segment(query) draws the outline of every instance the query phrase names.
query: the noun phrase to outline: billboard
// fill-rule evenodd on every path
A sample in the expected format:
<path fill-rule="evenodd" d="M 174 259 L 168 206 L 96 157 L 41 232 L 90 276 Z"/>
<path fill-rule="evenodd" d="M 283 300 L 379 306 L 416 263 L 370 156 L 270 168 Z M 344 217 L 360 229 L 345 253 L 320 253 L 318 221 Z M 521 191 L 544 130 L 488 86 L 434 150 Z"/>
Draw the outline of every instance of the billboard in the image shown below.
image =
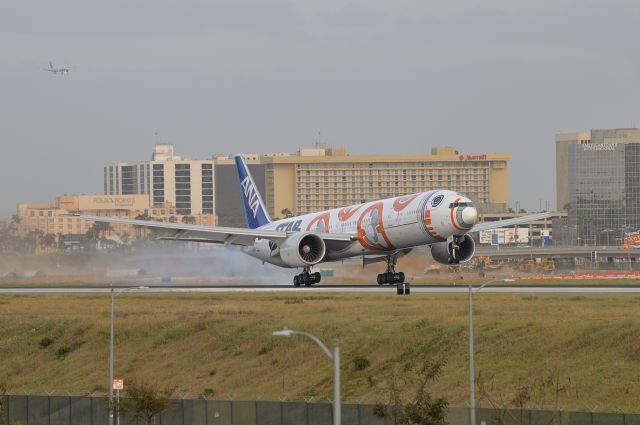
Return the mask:
<path fill-rule="evenodd" d="M 490 244 L 494 245 L 509 244 L 528 244 L 530 240 L 529 235 L 529 228 L 500 228 L 498 229 L 488 230 L 479 232 L 479 240 L 480 244 Z"/>
<path fill-rule="evenodd" d="M 640 247 L 640 231 L 636 231 L 636 232 L 629 233 L 625 233 L 624 240 L 624 245 L 627 246 Z"/>

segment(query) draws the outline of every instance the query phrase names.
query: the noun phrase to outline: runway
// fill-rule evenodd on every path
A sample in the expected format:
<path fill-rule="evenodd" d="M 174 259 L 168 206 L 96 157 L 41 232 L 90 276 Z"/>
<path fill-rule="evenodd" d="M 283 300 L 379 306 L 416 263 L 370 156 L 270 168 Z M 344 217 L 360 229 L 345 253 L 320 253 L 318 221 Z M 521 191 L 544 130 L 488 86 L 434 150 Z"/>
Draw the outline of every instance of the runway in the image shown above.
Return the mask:
<path fill-rule="evenodd" d="M 396 286 L 330 285 L 323 285 L 308 287 L 298 287 L 278 285 L 211 286 L 152 286 L 140 288 L 136 285 L 119 285 L 113 287 L 116 292 L 126 288 L 132 293 L 146 294 L 181 293 L 287 293 L 294 294 L 341 293 L 367 293 L 396 295 Z M 487 286 L 482 289 L 482 293 L 511 294 L 640 294 L 640 286 L 627 286 L 621 285 L 597 286 L 564 285 L 512 286 Z M 91 286 L 19 287 L 0 287 L 0 295 L 21 294 L 108 294 L 111 290 L 111 286 Z M 433 285 L 411 285 L 411 294 L 468 294 L 468 285 L 437 286 Z"/>

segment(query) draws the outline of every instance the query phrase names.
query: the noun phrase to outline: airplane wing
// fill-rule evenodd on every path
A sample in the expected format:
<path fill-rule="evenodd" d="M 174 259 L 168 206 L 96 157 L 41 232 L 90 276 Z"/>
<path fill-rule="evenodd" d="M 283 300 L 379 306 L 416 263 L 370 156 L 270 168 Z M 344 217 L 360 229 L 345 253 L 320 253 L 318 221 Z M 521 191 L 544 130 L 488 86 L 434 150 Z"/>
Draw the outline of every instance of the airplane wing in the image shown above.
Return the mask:
<path fill-rule="evenodd" d="M 218 243 L 227 245 L 252 246 L 256 239 L 267 239 L 277 244 L 282 242 L 294 233 L 281 231 L 227 227 L 215 227 L 153 221 L 125 219 L 77 214 L 70 214 L 83 220 L 117 224 L 138 226 L 150 229 L 167 231 L 157 239 L 164 240 L 185 241 L 207 243 Z M 337 234 L 319 233 L 318 235 L 329 245 L 346 245 L 357 239 L 356 235 L 346 234 Z"/>
<path fill-rule="evenodd" d="M 485 230 L 489 230 L 498 228 L 511 226 L 517 224 L 533 222 L 533 221 L 545 219 L 551 216 L 551 214 L 547 212 L 543 212 L 510 219 L 501 220 L 490 222 L 485 222 L 474 225 L 469 232 L 476 232 Z"/>

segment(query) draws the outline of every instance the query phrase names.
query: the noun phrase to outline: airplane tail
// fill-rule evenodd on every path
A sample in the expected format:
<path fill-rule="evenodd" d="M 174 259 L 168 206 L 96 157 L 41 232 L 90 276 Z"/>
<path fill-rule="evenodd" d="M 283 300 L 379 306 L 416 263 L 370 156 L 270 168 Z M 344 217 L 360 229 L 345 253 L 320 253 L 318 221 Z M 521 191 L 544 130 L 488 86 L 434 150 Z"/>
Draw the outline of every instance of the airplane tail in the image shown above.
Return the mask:
<path fill-rule="evenodd" d="M 235 155 L 234 157 L 241 198 L 242 198 L 245 227 L 253 229 L 258 228 L 271 222 L 263 201 L 249 170 L 241 155 Z"/>
<path fill-rule="evenodd" d="M 50 69 L 53 69 L 53 65 L 51 61 L 49 61 Z"/>

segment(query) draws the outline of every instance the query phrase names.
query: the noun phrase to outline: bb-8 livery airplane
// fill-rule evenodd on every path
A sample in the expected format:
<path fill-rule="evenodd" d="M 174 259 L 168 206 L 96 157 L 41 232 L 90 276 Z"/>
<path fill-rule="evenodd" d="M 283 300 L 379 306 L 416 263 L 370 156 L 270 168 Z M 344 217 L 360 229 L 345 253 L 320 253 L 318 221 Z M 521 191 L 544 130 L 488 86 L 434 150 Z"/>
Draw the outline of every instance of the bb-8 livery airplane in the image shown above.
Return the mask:
<path fill-rule="evenodd" d="M 263 261 L 282 267 L 304 269 L 292 280 L 295 286 L 308 286 L 320 282 L 320 273 L 312 271 L 312 267 L 322 263 L 362 256 L 364 265 L 382 261 L 386 262 L 386 272 L 377 276 L 378 285 L 404 283 L 404 273 L 395 271 L 398 258 L 407 254 L 415 247 L 429 245 L 435 261 L 449 266 L 470 260 L 475 253 L 475 243 L 469 233 L 528 222 L 548 217 L 549 213 L 539 213 L 513 219 L 477 224 L 479 214 L 471 200 L 455 192 L 447 190 L 435 190 L 364 203 L 275 221 L 271 220 L 246 164 L 240 155 L 235 155 L 235 160 L 240 192 L 244 208 L 245 228 L 216 227 L 79 215 L 83 219 L 102 222 L 140 226 L 168 231 L 169 235 L 158 239 L 237 245 L 247 254 Z"/>

